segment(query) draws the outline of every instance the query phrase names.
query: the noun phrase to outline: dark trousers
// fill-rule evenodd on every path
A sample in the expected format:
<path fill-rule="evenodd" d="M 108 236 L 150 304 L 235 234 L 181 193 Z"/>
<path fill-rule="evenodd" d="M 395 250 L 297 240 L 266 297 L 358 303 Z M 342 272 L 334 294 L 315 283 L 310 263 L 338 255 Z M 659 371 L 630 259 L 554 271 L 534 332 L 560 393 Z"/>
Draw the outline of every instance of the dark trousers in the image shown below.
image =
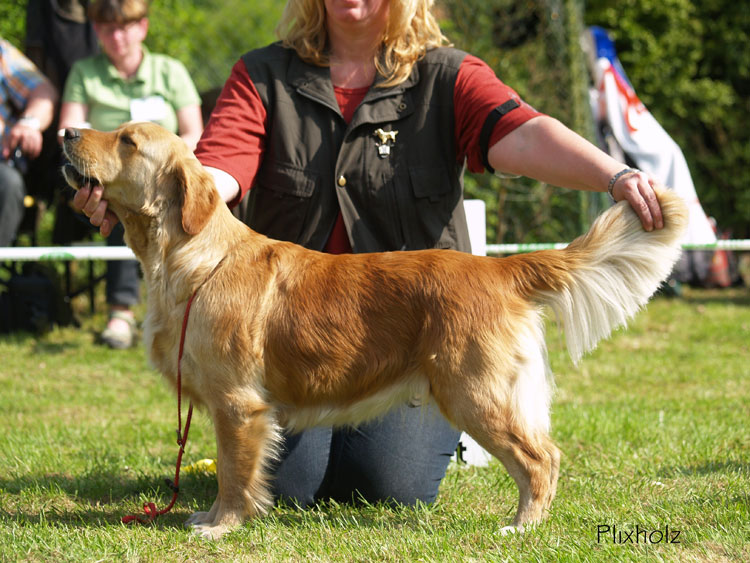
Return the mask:
<path fill-rule="evenodd" d="M 23 177 L 17 170 L 3 161 L 0 165 L 0 246 L 10 246 L 15 240 L 17 232 L 23 218 L 24 210 L 23 202 L 25 194 L 25 186 Z"/>
<path fill-rule="evenodd" d="M 139 299 L 140 278 L 139 265 L 136 260 L 107 261 L 106 284 L 106 300 L 108 305 L 132 306 L 138 303 Z M 119 222 L 107 239 L 107 246 L 118 246 L 125 245 L 124 238 L 124 228 Z"/>

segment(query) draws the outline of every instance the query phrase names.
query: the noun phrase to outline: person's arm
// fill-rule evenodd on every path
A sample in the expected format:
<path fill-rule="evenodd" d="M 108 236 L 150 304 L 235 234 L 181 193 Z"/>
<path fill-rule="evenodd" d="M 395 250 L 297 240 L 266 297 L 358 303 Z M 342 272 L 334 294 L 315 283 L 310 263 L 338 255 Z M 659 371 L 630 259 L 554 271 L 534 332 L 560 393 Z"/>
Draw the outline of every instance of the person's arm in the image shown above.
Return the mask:
<path fill-rule="evenodd" d="M 237 202 L 247 193 L 253 183 L 264 154 L 267 116 L 263 103 L 241 59 L 235 64 L 225 85 L 213 109 L 195 153 L 200 162 L 215 178 L 217 187 L 224 200 L 231 205 Z"/>
<path fill-rule="evenodd" d="M 13 149 L 20 146 L 23 153 L 30 158 L 35 158 L 41 152 L 42 144 L 42 132 L 51 124 L 54 114 L 54 110 L 58 97 L 57 91 L 49 81 L 44 79 L 30 92 L 26 105 L 19 119 L 11 128 L 9 132 L 3 139 L 2 154 L 3 158 L 8 158 Z"/>
<path fill-rule="evenodd" d="M 205 170 L 213 176 L 217 190 L 219 193 L 223 201 L 229 203 L 235 200 L 240 194 L 240 189 L 239 184 L 235 178 L 223 170 L 208 166 L 204 166 Z"/>
<path fill-rule="evenodd" d="M 89 110 L 88 105 L 80 102 L 62 102 L 58 124 L 59 130 L 63 130 L 67 128 L 80 128 L 86 124 Z M 62 143 L 62 136 L 58 134 L 58 140 Z"/>
<path fill-rule="evenodd" d="M 520 98 L 516 92 L 500 81 L 486 63 L 468 54 L 460 67 L 454 92 L 454 106 L 456 110 L 456 142 L 459 162 L 465 155 L 468 168 L 473 172 L 480 172 L 489 166 L 502 172 L 523 175 L 562 187 L 583 190 L 606 191 L 612 178 L 627 167 L 600 150 L 556 120 L 533 109 Z M 617 200 L 626 199 L 636 211 L 646 229 L 662 227 L 661 211 L 652 188 L 653 180 L 646 173 L 622 174 L 615 183 L 613 195 Z M 506 108 L 491 131 L 484 130 L 491 114 L 496 109 Z"/>
<path fill-rule="evenodd" d="M 185 142 L 191 150 L 195 150 L 197 144 L 201 136 L 203 129 L 203 123 L 200 105 L 196 104 L 183 107 L 176 111 L 178 126 L 178 131 L 179 135 Z"/>
<path fill-rule="evenodd" d="M 581 190 L 606 192 L 612 178 L 627 167 L 593 145 L 555 119 L 547 116 L 538 116 L 518 127 L 491 146 L 488 152 L 488 162 L 495 170 L 527 176 L 553 185 Z M 616 201 L 626 199 L 638 215 L 646 230 L 663 228 L 663 220 L 660 207 L 653 188 L 654 180 L 643 172 L 622 174 L 614 183 L 613 194 Z"/>

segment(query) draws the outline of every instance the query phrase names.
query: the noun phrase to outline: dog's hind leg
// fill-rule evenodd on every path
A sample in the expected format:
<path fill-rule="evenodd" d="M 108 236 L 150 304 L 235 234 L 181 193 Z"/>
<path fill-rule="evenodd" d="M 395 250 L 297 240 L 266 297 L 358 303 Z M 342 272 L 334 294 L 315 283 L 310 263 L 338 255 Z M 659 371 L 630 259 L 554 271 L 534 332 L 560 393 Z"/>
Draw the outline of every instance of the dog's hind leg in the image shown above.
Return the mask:
<path fill-rule="evenodd" d="M 267 463 L 275 450 L 278 434 L 274 414 L 268 406 L 259 401 L 239 401 L 234 397 L 222 402 L 222 406 L 211 412 L 214 422 L 218 448 L 217 471 L 219 490 L 217 497 L 210 511 L 193 515 L 186 524 L 194 527 L 195 533 L 203 537 L 217 539 L 227 532 L 241 525 L 246 518 L 264 514 L 273 502 L 268 488 Z"/>
<path fill-rule="evenodd" d="M 466 431 L 481 445 L 502 462 L 516 483 L 519 493 L 519 500 L 517 512 L 513 521 L 513 527 L 521 529 L 526 525 L 537 523 L 545 517 L 555 495 L 560 457 L 559 451 L 545 433 L 530 433 L 525 429 L 508 425 L 506 421 L 500 421 L 489 415 L 484 417 L 480 425 L 467 425 Z"/>
<path fill-rule="evenodd" d="M 461 382 L 453 385 L 434 385 L 431 392 L 449 420 L 467 432 L 483 447 L 502 462 L 516 483 L 519 491 L 519 504 L 513 523 L 514 530 L 538 522 L 545 516 L 555 495 L 561 454 L 548 436 L 551 388 L 541 327 L 532 328 L 526 335 L 516 335 L 517 345 L 514 353 L 497 355 L 491 341 L 477 342 L 476 347 L 462 363 L 459 376 L 444 377 L 444 381 Z"/>
<path fill-rule="evenodd" d="M 561 454 L 559 449 L 551 439 L 547 438 L 547 443 L 545 449 L 550 458 L 551 465 L 550 482 L 550 486 L 546 502 L 544 507 L 545 515 L 550 510 L 552 502 L 556 494 L 559 473 Z"/>

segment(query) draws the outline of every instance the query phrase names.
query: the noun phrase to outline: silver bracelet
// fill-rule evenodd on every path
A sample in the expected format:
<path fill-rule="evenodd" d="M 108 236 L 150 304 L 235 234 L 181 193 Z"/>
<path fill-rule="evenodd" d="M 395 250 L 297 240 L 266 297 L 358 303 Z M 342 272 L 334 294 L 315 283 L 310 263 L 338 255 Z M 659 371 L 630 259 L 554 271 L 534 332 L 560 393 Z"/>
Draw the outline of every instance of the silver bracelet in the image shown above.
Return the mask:
<path fill-rule="evenodd" d="M 614 197 L 613 190 L 615 185 L 618 179 L 622 176 L 629 173 L 636 173 L 640 171 L 637 169 L 629 168 L 625 168 L 614 175 L 610 180 L 607 189 L 609 195 L 614 201 Z"/>
<path fill-rule="evenodd" d="M 37 130 L 41 130 L 41 122 L 37 117 L 33 116 L 21 116 L 17 122 L 27 127 Z"/>

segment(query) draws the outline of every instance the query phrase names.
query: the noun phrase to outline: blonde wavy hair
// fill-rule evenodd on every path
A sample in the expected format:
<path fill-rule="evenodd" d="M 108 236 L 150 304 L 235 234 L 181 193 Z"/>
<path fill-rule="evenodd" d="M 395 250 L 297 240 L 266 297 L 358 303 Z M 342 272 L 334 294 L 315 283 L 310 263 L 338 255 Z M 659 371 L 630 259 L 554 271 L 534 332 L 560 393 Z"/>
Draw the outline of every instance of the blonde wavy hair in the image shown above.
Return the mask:
<path fill-rule="evenodd" d="M 430 48 L 451 44 L 441 31 L 436 19 L 431 12 L 435 0 L 389 0 L 389 17 L 382 41 L 382 47 L 375 57 L 376 71 L 386 79 L 379 86 L 387 87 L 399 84 L 409 76 L 414 64 L 425 55 Z M 293 48 L 303 61 L 320 66 L 329 66 L 329 59 L 327 49 L 328 36 L 326 26 L 326 12 L 323 0 L 288 0 L 276 31 L 277 35 L 287 47 Z"/>

